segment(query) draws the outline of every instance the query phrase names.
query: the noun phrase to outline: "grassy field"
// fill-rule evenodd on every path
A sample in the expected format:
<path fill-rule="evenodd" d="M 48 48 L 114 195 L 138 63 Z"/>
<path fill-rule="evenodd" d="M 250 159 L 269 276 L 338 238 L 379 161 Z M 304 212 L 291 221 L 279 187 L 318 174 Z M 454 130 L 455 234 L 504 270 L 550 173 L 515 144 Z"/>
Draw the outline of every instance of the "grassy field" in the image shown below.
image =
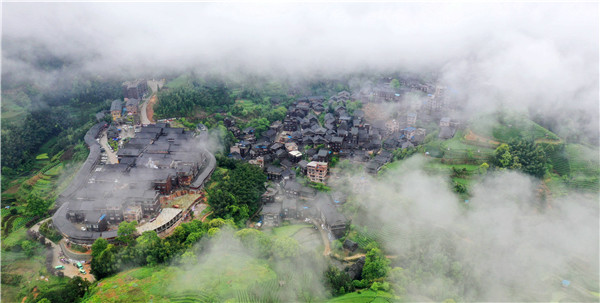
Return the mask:
<path fill-rule="evenodd" d="M 188 83 L 189 79 L 190 78 L 186 75 L 182 75 L 166 83 L 165 87 L 175 89 L 173 88 L 177 88 L 183 86 Z"/>
<path fill-rule="evenodd" d="M 331 303 L 360 303 L 362 302 L 367 303 L 374 302 L 372 303 L 383 302 L 396 302 L 400 301 L 391 294 L 383 291 L 366 290 L 368 291 L 355 292 L 346 294 L 342 296 L 336 297 L 326 302 Z"/>
<path fill-rule="evenodd" d="M 201 196 L 200 194 L 189 194 L 187 195 L 181 196 L 167 202 L 167 207 L 172 207 L 175 205 L 179 205 L 180 209 L 185 209 L 191 205 L 195 200 Z"/>
<path fill-rule="evenodd" d="M 219 251 L 207 250 L 196 252 L 199 261 L 177 266 L 161 266 L 136 268 L 102 280 L 91 290 L 90 295 L 84 302 L 240 302 L 289 302 L 285 299 L 300 296 L 297 283 L 308 283 L 301 289 L 307 289 L 320 277 L 294 270 L 273 271 L 282 265 L 271 259 L 266 260 L 249 255 L 245 249 L 238 247 L 227 242 L 226 247 L 214 246 Z M 320 234 L 309 225 L 290 225 L 273 230 L 271 235 L 281 237 L 290 236 L 295 238 L 304 250 L 314 248 L 321 243 Z M 284 268 L 294 268 L 291 264 Z"/>
<path fill-rule="evenodd" d="M 226 264 L 222 262 L 205 262 L 201 265 L 190 267 L 188 271 L 178 267 L 159 266 L 155 267 L 144 267 L 130 270 L 102 280 L 92 289 L 90 297 L 85 302 L 193 302 L 239 302 L 237 298 L 249 297 L 247 293 L 249 281 L 257 282 L 274 281 L 276 276 L 265 262 L 239 256 Z"/>
<path fill-rule="evenodd" d="M 276 227 L 271 230 L 271 233 L 276 236 L 285 237 L 291 237 L 295 234 L 300 230 L 306 228 L 312 228 L 312 225 L 308 224 L 293 224 L 295 225 L 290 225 L 286 226 Z"/>
<path fill-rule="evenodd" d="M 600 191 L 600 162 L 598 158 L 599 153 L 598 149 L 579 144 L 566 144 L 563 152 L 552 154 L 549 156 L 553 169 L 550 175 L 545 181 L 552 193 L 557 196 L 561 196 L 574 189 L 589 192 L 596 193 Z"/>
<path fill-rule="evenodd" d="M 452 167 L 455 167 L 457 169 L 462 169 L 464 168 L 470 173 L 478 171 L 479 165 L 473 164 L 449 164 L 441 163 L 441 161 L 437 159 L 432 159 L 426 163 L 424 167 L 426 170 L 431 171 L 437 171 L 447 173 L 451 173 L 452 171 Z"/>
<path fill-rule="evenodd" d="M 446 140 L 434 140 L 426 144 L 425 145 L 426 150 L 431 157 L 440 158 L 446 161 L 463 161 L 470 160 L 474 162 L 482 162 L 492 155 L 494 151 L 493 147 L 488 147 L 477 145 L 473 142 L 466 140 L 463 131 L 459 130 L 458 129 L 453 138 Z"/>
<path fill-rule="evenodd" d="M 12 93 L 8 93 L 2 92 L 1 115 L 1 119 L 3 124 L 8 125 L 17 123 L 25 118 L 27 113 L 27 109 L 31 101 L 27 95 L 21 92 L 17 94 Z"/>
<path fill-rule="evenodd" d="M 529 139 L 551 141 L 560 141 L 560 138 L 556 135 L 538 124 L 532 121 L 523 114 L 515 113 L 507 113 L 502 115 L 498 114 L 490 114 L 482 115 L 471 120 L 470 123 L 471 129 L 477 134 L 485 137 L 489 137 L 502 142 L 507 142 L 513 139 L 525 138 Z"/>
<path fill-rule="evenodd" d="M 21 250 L 21 243 L 27 239 L 25 224 L 33 218 L 25 213 L 25 205 L 12 205 L 10 209 L 2 208 L 2 273 L 21 278 L 8 284 L 2 283 L 2 302 L 17 302 L 36 285 L 57 282 L 59 278 L 48 274 L 44 266 L 45 258 L 44 250 L 39 244 L 34 257 L 28 258 Z M 67 165 L 59 159 L 62 153 L 50 159 L 45 151 L 36 156 L 34 171 L 31 175 L 18 177 L 11 183 L 12 187 L 2 194 L 3 204 L 19 203 L 19 199 L 25 197 L 31 193 L 37 194 L 41 197 L 50 201 L 63 189 L 65 188 L 81 163 L 69 161 Z M 13 208 L 18 210 L 18 214 L 10 214 Z M 45 279 L 39 279 L 42 275 Z"/>
<path fill-rule="evenodd" d="M 21 279 L 20 283 L 9 284 L 3 282 L 1 290 L 2 302 L 19 302 L 24 294 L 37 285 L 52 283 L 62 279 L 48 274 L 44 265 L 45 261 L 45 249 L 39 244 L 36 245 L 36 250 L 33 257 L 27 257 L 23 252 L 18 249 L 21 241 L 26 240 L 26 232 L 25 228 L 21 228 L 16 231 L 11 233 L 2 240 L 2 257 L 1 264 L 2 274 L 18 277 Z M 5 250 L 6 247 L 14 247 L 9 251 Z"/>

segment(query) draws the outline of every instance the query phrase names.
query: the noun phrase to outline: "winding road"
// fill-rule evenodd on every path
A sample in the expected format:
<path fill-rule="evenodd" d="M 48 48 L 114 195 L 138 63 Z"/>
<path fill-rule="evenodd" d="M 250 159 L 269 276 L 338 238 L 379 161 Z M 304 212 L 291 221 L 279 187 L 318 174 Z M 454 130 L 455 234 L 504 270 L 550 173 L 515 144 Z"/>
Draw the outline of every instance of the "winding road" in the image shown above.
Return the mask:
<path fill-rule="evenodd" d="M 156 98 L 155 97 L 154 93 L 150 98 L 143 103 L 142 106 L 140 113 L 141 122 L 143 125 L 147 125 L 152 123 L 152 118 L 150 117 L 148 117 L 148 111 L 147 106 L 152 98 Z"/>

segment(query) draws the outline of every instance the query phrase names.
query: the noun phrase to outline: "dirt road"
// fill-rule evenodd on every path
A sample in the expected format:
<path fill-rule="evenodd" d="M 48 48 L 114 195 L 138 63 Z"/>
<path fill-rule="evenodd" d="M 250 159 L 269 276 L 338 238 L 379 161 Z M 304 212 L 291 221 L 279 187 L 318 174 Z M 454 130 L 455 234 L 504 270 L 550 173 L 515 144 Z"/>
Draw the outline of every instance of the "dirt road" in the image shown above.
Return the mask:
<path fill-rule="evenodd" d="M 153 116 L 153 107 L 157 100 L 156 94 L 155 94 L 151 96 L 149 100 L 142 105 L 141 116 L 142 125 L 143 124 L 149 124 L 154 123 Z"/>
<path fill-rule="evenodd" d="M 212 211 L 208 213 L 203 216 L 200 220 L 203 222 L 205 222 L 206 218 L 212 214 L 213 213 Z"/>
<path fill-rule="evenodd" d="M 325 256 L 329 256 L 331 252 L 329 237 L 328 236 L 327 231 L 324 230 L 321 225 L 322 225 L 321 221 L 316 219 L 310 218 L 311 222 L 316 226 L 319 231 L 321 235 L 324 246 L 325 246 L 323 254 Z"/>

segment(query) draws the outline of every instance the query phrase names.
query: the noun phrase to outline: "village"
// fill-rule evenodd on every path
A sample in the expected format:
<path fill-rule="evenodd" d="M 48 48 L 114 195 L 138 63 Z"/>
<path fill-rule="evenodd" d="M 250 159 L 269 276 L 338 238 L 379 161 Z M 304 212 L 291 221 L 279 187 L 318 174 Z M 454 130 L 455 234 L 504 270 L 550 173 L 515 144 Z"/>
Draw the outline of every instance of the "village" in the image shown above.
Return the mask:
<path fill-rule="evenodd" d="M 321 95 L 299 98 L 290 105 L 284 120 L 273 122 L 267 131 L 259 134 L 251 127 L 241 129 L 237 127 L 234 119 L 224 118 L 224 124 L 239 141 L 229 148 L 229 157 L 238 160 L 243 160 L 263 168 L 271 185 L 262 197 L 261 219 L 257 225 L 262 227 L 279 226 L 284 222 L 317 221 L 326 232 L 331 240 L 343 237 L 350 221 L 339 210 L 347 199 L 347 193 L 336 192 L 326 193 L 317 190 L 319 184 L 329 184 L 334 164 L 345 159 L 356 165 L 363 165 L 367 174 L 376 175 L 381 168 L 393 160 L 392 151 L 399 149 L 410 149 L 422 144 L 426 135 L 426 129 L 417 126 L 419 120 L 426 122 L 436 121 L 440 128 L 439 139 L 450 139 L 460 124 L 443 114 L 450 112 L 444 88 L 412 81 L 401 82 L 403 89 L 394 90 L 389 81 L 352 94 L 344 90 L 327 99 Z M 414 91 L 426 96 L 423 103 L 406 102 L 406 94 Z M 393 118 L 383 119 L 386 115 L 379 112 L 389 104 L 393 104 L 399 109 Z M 347 104 L 357 99 L 365 107 L 349 110 Z"/>
<path fill-rule="evenodd" d="M 593 63 L 598 61 L 598 3 L 448 5 L 437 3 L 371 3 L 285 4 L 229 2 L 217 5 L 200 1 L 168 3 L 88 4 L 17 2 L 8 0 L 3 6 L 1 201 L 1 302 L 42 303 L 171 302 L 595 302 L 600 298 L 599 234 L 600 152 L 598 73 Z"/>
<path fill-rule="evenodd" d="M 393 90 L 388 82 L 354 93 L 342 91 L 328 98 L 317 96 L 298 98 L 289 107 L 284 120 L 273 122 L 267 131 L 259 133 L 252 127 L 238 128 L 233 117 L 225 117 L 222 124 L 239 140 L 230 147 L 228 157 L 261 167 L 267 177 L 266 190 L 261 198 L 259 211 L 246 223 L 249 227 L 268 229 L 288 224 L 313 224 L 321 233 L 328 254 L 330 242 L 345 236 L 351 221 L 342 213 L 341 208 L 347 201 L 349 193 L 338 191 L 330 192 L 322 189 L 335 182 L 335 164 L 343 159 L 362 167 L 367 174 L 376 175 L 383 166 L 393 161 L 392 151 L 399 149 L 413 149 L 424 142 L 426 131 L 419 122 L 439 121 L 439 139 L 451 139 L 458 126 L 458 122 L 442 115 L 449 111 L 443 88 L 403 81 L 404 90 Z M 146 81 L 139 80 L 123 83 L 124 100 L 113 100 L 110 111 L 99 112 L 97 116 L 99 123 L 90 129 L 85 139 L 90 148 L 90 155 L 74 181 L 59 197 L 60 207 L 52 217 L 53 226 L 66 238 L 60 246 L 63 252 L 82 262 L 89 261 L 89 255 L 78 254 L 70 249 L 71 243 L 87 247 L 98 238 L 115 239 L 120 222 L 137 222 L 137 234 L 152 230 L 162 237 L 167 236 L 181 223 L 204 214 L 200 212 L 207 207 L 203 187 L 216 167 L 215 157 L 201 146 L 201 138 L 207 135 L 206 128 L 201 124 L 193 130 L 170 126 L 168 121 L 145 124 L 151 120 L 146 109 L 149 97 Z M 407 103 L 404 95 L 413 91 L 428 95 L 423 104 Z M 397 105 L 398 113 L 382 115 L 380 110 L 389 104 Z M 357 108 L 349 103 L 358 100 L 362 106 Z M 344 246 L 355 247 L 356 243 L 345 241 Z M 173 204 L 174 199 L 182 201 L 184 197 L 187 203 Z M 102 120 L 110 114 L 110 125 Z"/>

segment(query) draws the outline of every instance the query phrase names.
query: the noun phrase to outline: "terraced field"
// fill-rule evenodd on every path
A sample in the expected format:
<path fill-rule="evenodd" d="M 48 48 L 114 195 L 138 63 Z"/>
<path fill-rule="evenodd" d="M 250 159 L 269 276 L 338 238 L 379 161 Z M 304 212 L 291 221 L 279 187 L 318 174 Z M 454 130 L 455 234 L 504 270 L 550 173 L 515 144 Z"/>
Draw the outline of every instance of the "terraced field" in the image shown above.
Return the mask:
<path fill-rule="evenodd" d="M 546 181 L 548 186 L 554 194 L 559 196 L 565 194 L 570 190 L 581 190 L 586 192 L 597 193 L 600 191 L 600 162 L 598 158 L 599 153 L 598 149 L 579 144 L 568 144 L 559 152 L 549 154 L 549 158 L 553 168 L 553 174 Z"/>
<path fill-rule="evenodd" d="M 101 281 L 92 291 L 92 295 L 85 302 L 206 302 L 238 302 L 235 298 L 252 297 L 248 292 L 248 281 L 276 281 L 276 274 L 270 270 L 266 263 L 246 257 L 241 257 L 226 263 L 211 258 L 202 264 L 194 266 L 187 266 L 183 268 L 162 266 L 154 267 L 143 267 L 124 272 Z"/>
<path fill-rule="evenodd" d="M 373 303 L 396 302 L 401 301 L 397 298 L 395 298 L 392 294 L 382 291 L 375 291 L 370 290 L 366 291 L 356 292 L 346 294 L 342 296 L 334 298 L 326 302 L 331 303 L 368 303 L 373 302 Z"/>
<path fill-rule="evenodd" d="M 473 119 L 470 121 L 471 129 L 478 135 L 494 139 L 501 142 L 507 142 L 513 139 L 523 138 L 537 140 L 545 140 L 549 142 L 557 142 L 561 139 L 555 134 L 527 118 L 524 114 L 516 113 L 507 113 L 501 116 L 497 114 L 492 114 L 482 115 Z"/>
<path fill-rule="evenodd" d="M 457 162 L 464 163 L 469 160 L 473 163 L 481 163 L 487 160 L 494 153 L 494 146 L 467 140 L 465 138 L 463 131 L 458 130 L 453 138 L 446 140 L 435 140 L 425 144 L 426 150 L 429 154 L 430 157 L 439 158 L 446 162 Z"/>

